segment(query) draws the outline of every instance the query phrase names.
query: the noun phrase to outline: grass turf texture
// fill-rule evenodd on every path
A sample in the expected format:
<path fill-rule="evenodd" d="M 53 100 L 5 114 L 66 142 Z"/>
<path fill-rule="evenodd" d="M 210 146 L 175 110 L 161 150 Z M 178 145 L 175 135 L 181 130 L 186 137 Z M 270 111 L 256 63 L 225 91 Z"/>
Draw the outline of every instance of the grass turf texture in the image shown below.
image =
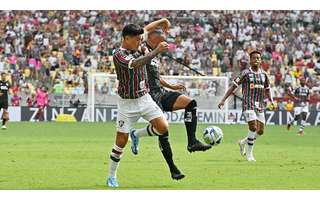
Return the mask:
<path fill-rule="evenodd" d="M 305 127 L 306 136 L 295 135 L 299 127 L 295 126 L 289 133 L 284 126 L 270 126 L 266 127 L 265 135 L 256 141 L 255 151 L 256 163 L 249 163 L 239 155 L 239 150 L 236 141 L 247 134 L 247 127 L 243 125 L 219 125 L 224 132 L 224 139 L 221 145 L 214 147 L 206 152 L 198 152 L 190 154 L 186 149 L 186 134 L 183 124 L 170 124 L 170 139 L 174 154 L 174 159 L 177 165 L 187 177 L 179 182 L 171 179 L 169 171 L 159 150 L 157 138 L 153 137 L 145 137 L 140 140 L 140 153 L 136 156 L 131 154 L 129 142 L 122 158 L 118 172 L 119 189 L 320 189 L 320 145 L 320 134 L 319 127 Z M 8 124 L 8 130 L 0 130 L 0 189 L 108 189 L 105 184 L 109 161 L 109 154 L 115 139 L 115 123 L 36 123 L 20 122 Z M 198 136 L 202 141 L 202 130 L 209 125 L 198 125 Z M 145 124 L 140 124 L 136 126 L 141 128 Z"/>

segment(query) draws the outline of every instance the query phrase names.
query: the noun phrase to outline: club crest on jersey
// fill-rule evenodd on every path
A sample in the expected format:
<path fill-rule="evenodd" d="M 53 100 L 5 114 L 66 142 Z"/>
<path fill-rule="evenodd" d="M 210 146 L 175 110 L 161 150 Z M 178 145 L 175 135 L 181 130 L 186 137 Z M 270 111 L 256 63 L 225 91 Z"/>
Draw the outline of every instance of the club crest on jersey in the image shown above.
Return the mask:
<path fill-rule="evenodd" d="M 118 123 L 118 124 L 120 128 L 124 126 L 124 121 L 123 120 L 119 120 Z"/>
<path fill-rule="evenodd" d="M 254 89 L 255 85 L 254 87 L 254 83 L 251 83 L 250 85 L 250 89 Z"/>
<path fill-rule="evenodd" d="M 159 62 L 157 59 L 152 59 L 150 64 L 154 66 L 157 66 Z"/>

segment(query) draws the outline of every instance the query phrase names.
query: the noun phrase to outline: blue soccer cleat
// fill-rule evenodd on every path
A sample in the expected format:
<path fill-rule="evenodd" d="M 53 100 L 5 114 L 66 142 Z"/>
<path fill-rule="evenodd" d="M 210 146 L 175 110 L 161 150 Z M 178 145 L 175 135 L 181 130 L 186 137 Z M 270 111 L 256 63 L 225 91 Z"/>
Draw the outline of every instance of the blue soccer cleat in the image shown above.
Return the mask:
<path fill-rule="evenodd" d="M 130 134 L 131 142 L 131 150 L 134 155 L 137 155 L 139 150 L 138 146 L 139 144 L 139 139 L 134 133 L 137 131 L 134 129 L 132 129 L 129 134 Z"/>
<path fill-rule="evenodd" d="M 107 186 L 112 187 L 119 187 L 119 185 L 117 181 L 117 178 L 115 177 L 110 177 L 112 176 L 108 177 L 107 182 Z"/>

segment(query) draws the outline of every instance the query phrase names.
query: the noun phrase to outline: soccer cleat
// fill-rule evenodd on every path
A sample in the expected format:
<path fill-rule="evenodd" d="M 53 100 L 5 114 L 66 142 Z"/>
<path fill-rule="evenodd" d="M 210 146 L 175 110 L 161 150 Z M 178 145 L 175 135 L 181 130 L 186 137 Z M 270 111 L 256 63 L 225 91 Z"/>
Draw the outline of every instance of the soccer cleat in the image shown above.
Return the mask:
<path fill-rule="evenodd" d="M 247 161 L 252 162 L 256 162 L 255 158 L 254 158 L 253 154 L 249 154 L 248 156 L 247 154 Z"/>
<path fill-rule="evenodd" d="M 2 125 L 1 129 L 4 130 L 8 128 L 4 125 Z"/>
<path fill-rule="evenodd" d="M 171 175 L 172 179 L 176 180 L 180 180 L 184 178 L 186 176 L 180 172 L 178 173 L 171 173 Z"/>
<path fill-rule="evenodd" d="M 138 146 L 139 144 L 139 138 L 134 134 L 136 131 L 137 130 L 133 129 L 130 131 L 131 145 L 131 150 L 134 155 L 137 155 L 139 150 Z"/>
<path fill-rule="evenodd" d="M 212 147 L 211 145 L 207 145 L 200 142 L 201 141 L 196 140 L 193 144 L 189 145 L 188 144 L 187 150 L 191 153 L 197 151 L 205 151 L 211 148 Z"/>
<path fill-rule="evenodd" d="M 298 133 L 298 135 L 303 136 L 304 135 L 304 131 L 302 130 L 301 129 Z"/>
<path fill-rule="evenodd" d="M 183 179 L 185 176 L 185 175 L 181 173 L 179 169 L 175 166 L 171 169 L 170 170 L 170 171 L 172 179 L 177 180 Z"/>
<path fill-rule="evenodd" d="M 290 130 L 291 126 L 290 122 L 288 125 L 287 123 L 287 130 Z"/>
<path fill-rule="evenodd" d="M 245 146 L 246 142 L 242 142 L 242 140 L 239 140 L 238 143 L 240 150 L 240 154 L 241 156 L 245 156 L 246 155 L 246 151 Z"/>
<path fill-rule="evenodd" d="M 107 182 L 107 186 L 110 187 L 119 187 L 119 185 L 117 181 L 116 177 L 110 177 L 112 176 L 108 177 Z"/>

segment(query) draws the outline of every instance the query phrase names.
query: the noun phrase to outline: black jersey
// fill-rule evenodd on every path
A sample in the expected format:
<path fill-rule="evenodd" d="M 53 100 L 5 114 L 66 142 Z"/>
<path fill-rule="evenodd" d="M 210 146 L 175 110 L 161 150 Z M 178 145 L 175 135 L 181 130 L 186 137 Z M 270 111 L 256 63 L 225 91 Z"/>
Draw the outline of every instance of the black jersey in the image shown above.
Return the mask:
<path fill-rule="evenodd" d="M 299 100 L 295 101 L 295 106 L 297 107 L 306 105 L 307 103 L 308 98 L 310 94 L 310 89 L 306 86 L 302 87 L 297 87 L 299 88 L 295 89 L 294 94 L 298 99 Z"/>
<path fill-rule="evenodd" d="M 2 94 L 0 97 L 0 101 L 8 101 L 8 93 L 10 86 L 9 82 L 8 81 L 4 81 L 0 80 L 0 91 Z"/>
<path fill-rule="evenodd" d="M 161 91 L 162 87 L 160 83 L 160 64 L 160 60 L 158 57 L 154 57 L 151 61 L 151 62 L 146 65 L 147 74 L 148 80 L 148 84 L 150 89 L 150 93 L 152 91 Z M 150 52 L 151 51 L 153 50 L 149 47 L 151 46 L 146 45 L 146 46 Z"/>

